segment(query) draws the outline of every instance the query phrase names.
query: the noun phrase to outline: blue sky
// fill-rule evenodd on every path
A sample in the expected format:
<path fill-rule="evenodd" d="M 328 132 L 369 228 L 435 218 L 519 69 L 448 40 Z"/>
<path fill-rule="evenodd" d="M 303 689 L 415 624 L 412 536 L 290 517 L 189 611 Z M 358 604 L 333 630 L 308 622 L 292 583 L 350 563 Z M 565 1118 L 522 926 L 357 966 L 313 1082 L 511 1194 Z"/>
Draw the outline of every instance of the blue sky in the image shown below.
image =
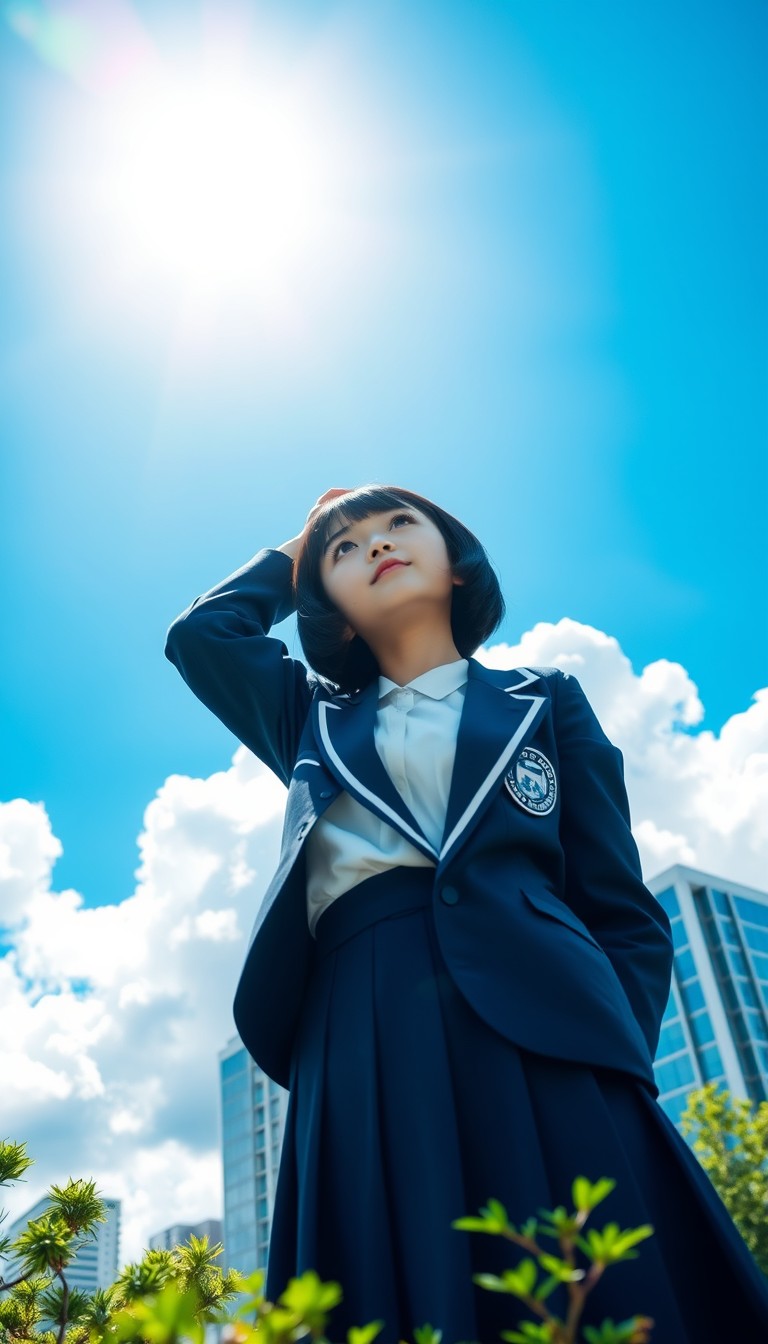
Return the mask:
<path fill-rule="evenodd" d="M 390 479 L 430 495 L 463 518 L 484 540 L 502 576 L 510 613 L 499 637 L 513 644 L 537 622 L 570 617 L 616 637 L 637 671 L 659 658 L 681 663 L 698 687 L 713 732 L 766 685 L 766 179 L 765 6 L 570 3 L 420 4 L 231 5 L 82 3 L 3 5 L 0 32 L 0 376 L 3 650 L 0 685 L 3 738 L 0 797 L 43 801 L 64 848 L 55 879 L 99 905 L 130 893 L 144 808 L 169 774 L 207 775 L 227 765 L 235 742 L 188 693 L 162 652 L 166 625 L 193 598 L 255 553 L 296 533 L 312 501 L 328 486 Z M 103 190 L 121 170 L 107 127 L 124 76 L 114 72 L 124 33 L 172 79 L 211 46 L 301 109 L 312 137 L 304 181 L 321 162 L 322 201 L 295 196 L 292 214 L 304 230 L 287 259 L 274 249 L 256 284 L 259 239 L 233 276 L 220 270 L 202 297 L 160 252 L 141 254 Z M 275 196 L 245 152 L 239 169 L 252 180 L 248 208 L 268 220 Z M 226 182 L 222 191 L 220 263 L 230 243 Z M 236 217 L 242 178 L 232 183 L 231 218 Z"/>

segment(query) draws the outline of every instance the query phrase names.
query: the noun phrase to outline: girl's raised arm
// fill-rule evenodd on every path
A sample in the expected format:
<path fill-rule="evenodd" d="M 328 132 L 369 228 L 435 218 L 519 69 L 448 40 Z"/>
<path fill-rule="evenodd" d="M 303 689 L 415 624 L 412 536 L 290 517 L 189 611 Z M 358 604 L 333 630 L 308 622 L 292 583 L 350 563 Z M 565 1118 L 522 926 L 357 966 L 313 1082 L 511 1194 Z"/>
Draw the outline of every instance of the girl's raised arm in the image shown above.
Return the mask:
<path fill-rule="evenodd" d="M 277 548 L 261 549 L 249 562 L 192 602 L 169 626 L 164 651 L 196 696 L 251 750 L 287 784 L 290 778 L 312 695 L 307 668 L 302 661 L 291 658 L 284 643 L 268 633 L 272 625 L 286 618 L 295 608 L 292 580 L 293 561 L 307 530 L 324 504 L 345 491 L 334 490 L 326 492 L 311 509 L 301 534 Z"/>

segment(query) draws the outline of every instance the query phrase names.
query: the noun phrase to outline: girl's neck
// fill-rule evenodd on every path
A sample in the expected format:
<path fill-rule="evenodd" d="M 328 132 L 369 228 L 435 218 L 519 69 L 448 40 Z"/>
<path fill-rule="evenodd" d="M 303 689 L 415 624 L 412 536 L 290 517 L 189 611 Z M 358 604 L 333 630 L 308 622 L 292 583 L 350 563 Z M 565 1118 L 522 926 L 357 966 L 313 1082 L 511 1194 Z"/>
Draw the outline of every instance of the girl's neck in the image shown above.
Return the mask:
<path fill-rule="evenodd" d="M 422 628 L 408 631 L 399 637 L 393 634 L 371 646 L 382 675 L 402 686 L 435 667 L 461 660 L 462 655 L 456 647 L 450 629 L 443 631 Z"/>

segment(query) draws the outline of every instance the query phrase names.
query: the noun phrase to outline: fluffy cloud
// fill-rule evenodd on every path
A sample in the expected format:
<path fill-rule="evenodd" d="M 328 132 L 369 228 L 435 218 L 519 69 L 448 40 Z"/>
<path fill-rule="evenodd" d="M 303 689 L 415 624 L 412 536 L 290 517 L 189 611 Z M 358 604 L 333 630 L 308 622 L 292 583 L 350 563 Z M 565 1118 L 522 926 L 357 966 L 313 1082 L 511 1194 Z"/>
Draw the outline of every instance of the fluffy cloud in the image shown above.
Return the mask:
<path fill-rule="evenodd" d="M 634 828 L 647 878 L 677 861 L 762 890 L 768 873 L 768 839 L 764 822 L 768 811 L 768 689 L 758 690 L 749 709 L 730 718 L 719 733 L 695 730 L 705 714 L 697 688 L 682 665 L 659 659 L 636 674 L 616 640 L 600 631 L 566 618 L 555 624 L 541 623 L 525 634 L 518 646 L 497 645 L 481 654 L 484 661 L 493 666 L 556 665 L 579 679 L 610 739 L 622 749 Z"/>
<path fill-rule="evenodd" d="M 277 857 L 285 789 L 242 747 L 228 768 L 205 779 L 170 776 L 145 811 L 136 889 L 120 903 L 88 909 L 79 893 L 52 885 L 53 866 L 61 850 L 42 805 L 19 799 L 0 806 L 0 917 L 9 950 L 0 962 L 0 1004 L 5 1026 L 0 1064 L 4 1090 L 3 1134 L 26 1139 L 37 1161 L 26 1187 L 11 1190 L 5 1204 L 15 1216 L 51 1183 L 76 1174 L 95 1177 L 104 1193 L 123 1199 L 123 1254 L 135 1258 L 151 1233 L 174 1221 L 193 1221 L 220 1211 L 217 1052 L 232 1034 L 231 998 L 255 910 Z M 564 620 L 535 626 L 516 647 L 497 645 L 481 654 L 484 661 L 499 666 L 556 664 L 579 678 L 609 736 L 623 751 L 635 833 L 648 877 L 678 861 L 757 887 L 765 885 L 768 843 L 760 823 L 768 811 L 768 691 L 759 691 L 750 707 L 730 719 L 718 734 L 697 729 L 704 712 L 695 686 L 682 666 L 661 659 L 636 674 L 615 639 L 593 628 Z"/>
<path fill-rule="evenodd" d="M 87 908 L 78 891 L 53 889 L 52 867 L 61 850 L 42 805 L 19 800 L 0 806 L 0 901 L 10 949 L 0 963 L 0 1003 L 5 1026 L 1 1064 L 4 1134 L 26 1139 L 36 1162 L 26 1187 L 16 1187 L 3 1203 L 15 1217 L 51 1183 L 74 1173 L 95 1177 L 104 1193 L 124 1198 L 123 1253 L 127 1257 L 138 1255 L 150 1234 L 173 1221 L 193 1221 L 221 1210 L 221 1184 L 217 1140 L 217 1052 L 234 1032 L 230 1005 L 245 943 L 261 892 L 276 862 L 285 789 L 245 748 L 237 749 L 230 768 L 203 780 L 171 775 L 146 809 L 139 845 L 141 860 L 135 892 L 118 904 Z"/>

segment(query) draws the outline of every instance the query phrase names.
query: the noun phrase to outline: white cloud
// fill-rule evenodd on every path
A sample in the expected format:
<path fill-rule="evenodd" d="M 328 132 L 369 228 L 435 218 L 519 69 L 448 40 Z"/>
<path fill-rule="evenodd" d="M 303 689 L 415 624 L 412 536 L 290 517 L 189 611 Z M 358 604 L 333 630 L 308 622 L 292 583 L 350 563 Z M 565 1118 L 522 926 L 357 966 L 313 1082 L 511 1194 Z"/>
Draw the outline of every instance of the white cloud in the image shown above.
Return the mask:
<path fill-rule="evenodd" d="M 4 1089 L 3 1134 L 27 1140 L 36 1162 L 26 1186 L 12 1188 L 3 1202 L 16 1216 L 54 1182 L 71 1175 L 95 1176 L 103 1193 L 123 1198 L 123 1257 L 138 1257 L 150 1234 L 175 1221 L 192 1221 L 221 1211 L 221 1179 L 218 1149 L 218 1050 L 232 1034 L 231 1002 L 251 922 L 277 857 L 285 789 L 241 746 L 227 769 L 202 780 L 170 775 L 145 811 L 136 888 L 120 903 L 88 909 L 80 893 L 52 886 L 52 868 L 61 850 L 42 804 L 18 799 L 0 806 L 0 922 L 9 928 L 10 950 L 0 962 L 0 1005 L 5 1029 L 0 1068 Z M 730 718 L 718 734 L 698 729 L 704 711 L 695 686 L 683 666 L 661 659 L 636 674 L 614 637 L 571 620 L 534 626 L 516 647 L 497 645 L 480 655 L 497 666 L 556 664 L 579 678 L 609 736 L 623 751 L 635 832 L 648 876 L 678 861 L 754 886 L 764 886 L 768 867 L 768 839 L 762 821 L 768 813 L 768 691 L 759 691 L 750 707 Z"/>
<path fill-rule="evenodd" d="M 490 666 L 556 666 L 578 677 L 607 734 L 622 750 L 634 829 L 647 878 L 677 861 L 763 890 L 768 882 L 768 833 L 764 822 L 768 812 L 768 689 L 758 690 L 748 709 L 731 717 L 718 733 L 695 730 L 705 714 L 697 688 L 682 665 L 659 659 L 636 674 L 616 640 L 600 631 L 567 618 L 555 624 L 539 623 L 515 646 L 497 645 L 480 655 Z"/>
<path fill-rule="evenodd" d="M 231 1002 L 249 928 L 277 857 L 285 789 L 245 748 L 237 749 L 230 768 L 202 780 L 171 775 L 146 809 L 139 847 L 141 859 L 135 891 L 120 903 L 88 909 L 78 891 L 56 891 L 51 883 L 53 862 L 61 851 L 42 805 L 18 800 L 0 806 L 0 898 L 12 948 L 0 962 L 0 1000 L 7 1053 L 2 1061 L 4 1134 L 26 1139 L 36 1162 L 26 1187 L 14 1187 L 3 1202 L 15 1217 L 51 1183 L 72 1174 L 97 1177 L 104 1194 L 125 1196 L 123 1256 L 137 1257 L 150 1234 L 173 1221 L 192 1221 L 221 1211 L 221 1188 L 217 1135 L 217 1052 L 234 1033 Z"/>

